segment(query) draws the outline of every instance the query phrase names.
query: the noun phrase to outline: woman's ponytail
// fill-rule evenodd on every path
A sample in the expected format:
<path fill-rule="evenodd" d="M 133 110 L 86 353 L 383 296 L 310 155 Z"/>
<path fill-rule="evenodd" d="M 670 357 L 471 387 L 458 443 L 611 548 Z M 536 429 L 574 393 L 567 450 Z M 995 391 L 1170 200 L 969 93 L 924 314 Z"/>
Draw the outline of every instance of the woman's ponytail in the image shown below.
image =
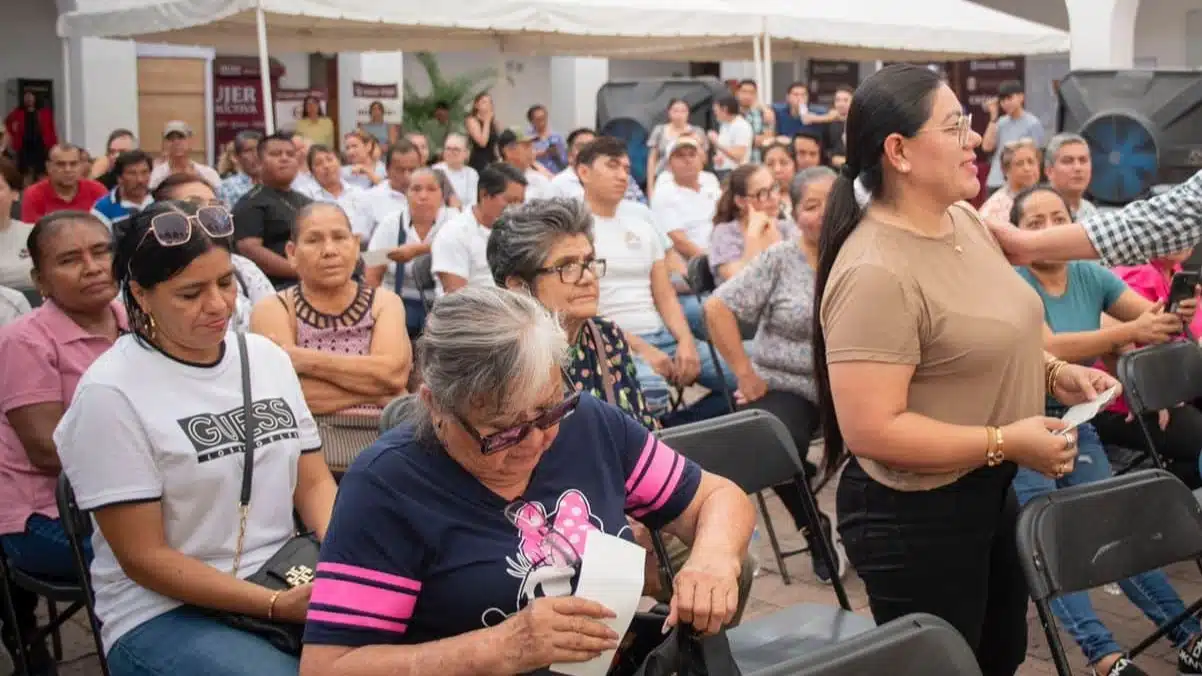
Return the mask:
<path fill-rule="evenodd" d="M 825 288 L 835 261 L 842 247 L 862 219 L 862 210 L 857 197 L 855 174 L 845 165 L 833 185 L 827 203 L 818 245 L 818 262 L 814 294 L 813 333 L 813 355 L 820 416 L 824 437 L 823 471 L 829 474 L 836 470 L 845 452 L 843 438 L 839 427 L 831 391 L 826 356 L 826 349 L 821 310 Z"/>

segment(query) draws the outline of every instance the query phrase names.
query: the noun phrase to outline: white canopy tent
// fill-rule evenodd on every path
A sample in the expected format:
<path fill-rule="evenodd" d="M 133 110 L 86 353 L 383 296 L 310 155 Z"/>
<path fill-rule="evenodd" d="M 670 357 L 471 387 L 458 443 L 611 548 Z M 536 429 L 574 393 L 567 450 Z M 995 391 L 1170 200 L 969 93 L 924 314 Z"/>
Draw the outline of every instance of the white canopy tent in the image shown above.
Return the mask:
<path fill-rule="evenodd" d="M 76 9 L 59 17 L 58 32 L 64 38 L 88 37 L 137 38 L 142 41 L 206 46 L 241 52 L 256 43 L 268 92 L 267 45 L 278 52 L 403 51 L 470 51 L 492 49 L 517 54 L 672 60 L 755 60 L 765 96 L 771 91 L 771 70 L 763 63 L 808 57 L 868 60 L 940 60 L 1004 55 L 1067 52 L 1070 43 L 1067 33 L 961 0 L 928 0 L 910 4 L 889 0 L 846 0 L 798 3 L 793 0 L 691 0 L 687 5 L 654 0 L 474 0 L 468 3 L 364 0 L 76 0 Z"/>

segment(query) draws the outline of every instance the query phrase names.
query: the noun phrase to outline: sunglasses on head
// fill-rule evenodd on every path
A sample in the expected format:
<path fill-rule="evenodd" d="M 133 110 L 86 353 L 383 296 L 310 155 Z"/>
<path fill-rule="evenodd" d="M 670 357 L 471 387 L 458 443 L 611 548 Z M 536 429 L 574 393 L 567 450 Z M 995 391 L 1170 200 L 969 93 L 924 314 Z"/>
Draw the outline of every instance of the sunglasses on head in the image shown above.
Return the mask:
<path fill-rule="evenodd" d="M 162 247 L 171 247 L 183 245 L 191 240 L 195 224 L 212 238 L 224 238 L 232 236 L 235 230 L 232 216 L 224 206 L 205 206 L 200 208 L 192 215 L 177 211 L 166 212 L 155 216 L 151 219 L 149 228 L 142 241 L 152 234 Z"/>
<path fill-rule="evenodd" d="M 483 436 L 468 422 L 456 413 L 455 417 L 459 423 L 480 445 L 482 455 L 491 455 L 511 448 L 519 444 L 535 429 L 546 430 L 560 423 L 575 411 L 579 403 L 580 392 L 573 390 L 561 402 L 532 420 Z"/>

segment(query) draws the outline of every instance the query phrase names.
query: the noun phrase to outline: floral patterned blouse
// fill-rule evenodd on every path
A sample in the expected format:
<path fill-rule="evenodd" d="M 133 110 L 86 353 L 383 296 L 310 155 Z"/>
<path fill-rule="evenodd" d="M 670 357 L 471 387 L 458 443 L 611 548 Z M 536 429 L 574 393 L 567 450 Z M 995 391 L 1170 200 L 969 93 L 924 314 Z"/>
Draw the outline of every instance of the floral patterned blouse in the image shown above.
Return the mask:
<path fill-rule="evenodd" d="M 571 361 L 566 372 L 577 390 L 587 392 L 602 401 L 608 401 L 604 380 L 599 369 L 601 360 L 605 360 L 612 376 L 616 401 L 612 403 L 650 430 L 656 430 L 660 427 L 657 420 L 649 411 L 636 377 L 636 369 L 629 346 L 621 332 L 614 323 L 595 316 L 591 321 L 596 325 L 604 346 L 596 346 L 591 330 L 584 326 L 569 352 Z"/>

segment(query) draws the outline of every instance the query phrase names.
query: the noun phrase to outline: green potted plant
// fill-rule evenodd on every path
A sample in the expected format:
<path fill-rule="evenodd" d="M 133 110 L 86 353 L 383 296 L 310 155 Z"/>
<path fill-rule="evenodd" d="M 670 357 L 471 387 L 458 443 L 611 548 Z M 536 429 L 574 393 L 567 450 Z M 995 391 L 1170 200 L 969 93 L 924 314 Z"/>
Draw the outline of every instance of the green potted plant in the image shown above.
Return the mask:
<path fill-rule="evenodd" d="M 495 82 L 496 73 L 488 69 L 479 69 L 448 78 L 442 72 L 436 56 L 428 52 L 418 52 L 414 56 L 426 72 L 430 87 L 427 93 L 421 94 L 407 79 L 404 83 L 403 114 L 404 129 L 408 132 L 418 132 L 426 136 L 435 147 L 432 151 L 440 151 L 444 130 L 433 116 L 438 103 L 444 103 L 449 107 L 451 119 L 450 129 L 463 132 L 465 119 L 470 112 L 472 101 L 479 93 L 489 91 Z"/>

